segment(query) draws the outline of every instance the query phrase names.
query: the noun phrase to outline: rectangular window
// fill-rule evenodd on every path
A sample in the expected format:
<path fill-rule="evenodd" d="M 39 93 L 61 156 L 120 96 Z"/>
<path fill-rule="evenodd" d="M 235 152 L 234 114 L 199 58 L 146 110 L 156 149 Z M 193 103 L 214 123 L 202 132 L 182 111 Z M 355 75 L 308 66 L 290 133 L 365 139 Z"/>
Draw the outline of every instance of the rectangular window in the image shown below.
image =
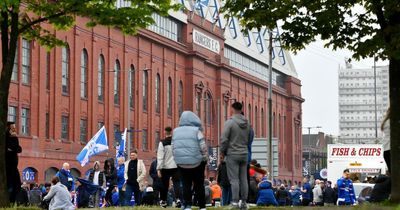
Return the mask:
<path fill-rule="evenodd" d="M 86 143 L 87 141 L 87 119 L 81 119 L 80 122 L 80 142 L 82 143 Z"/>
<path fill-rule="evenodd" d="M 50 123 L 50 117 L 48 112 L 47 111 L 45 118 L 46 118 L 45 121 L 46 121 L 45 124 L 45 133 L 46 139 L 47 139 L 51 138 L 49 136 L 50 127 L 49 129 Z"/>
<path fill-rule="evenodd" d="M 29 122 L 30 118 L 30 113 L 28 108 L 22 108 L 21 113 L 21 135 L 23 135 L 28 136 L 30 131 L 30 126 Z"/>
<path fill-rule="evenodd" d="M 8 121 L 11 122 L 17 123 L 17 107 L 11 106 L 9 106 L 8 109 Z"/>
<path fill-rule="evenodd" d="M 69 117 L 67 116 L 62 116 L 61 119 L 61 139 L 64 140 L 68 140 L 69 132 Z"/>
<path fill-rule="evenodd" d="M 147 151 L 148 149 L 148 141 L 147 137 L 148 139 L 147 133 L 147 129 L 143 129 L 142 132 L 142 149 L 143 151 Z"/>
<path fill-rule="evenodd" d="M 30 41 L 26 40 L 27 39 L 22 39 L 22 82 L 25 84 L 29 84 L 30 82 L 30 66 L 31 56 Z"/>
<path fill-rule="evenodd" d="M 153 14 L 153 18 L 155 22 L 153 25 L 146 27 L 150 30 L 165 37 L 178 42 L 181 42 L 182 25 L 180 22 L 173 19 L 169 17 L 165 17 L 161 16 L 158 14 Z"/>
<path fill-rule="evenodd" d="M 19 54 L 19 46 L 17 41 L 17 43 L 15 55 L 13 68 L 12 72 L 11 81 L 18 81 L 18 70 Z"/>

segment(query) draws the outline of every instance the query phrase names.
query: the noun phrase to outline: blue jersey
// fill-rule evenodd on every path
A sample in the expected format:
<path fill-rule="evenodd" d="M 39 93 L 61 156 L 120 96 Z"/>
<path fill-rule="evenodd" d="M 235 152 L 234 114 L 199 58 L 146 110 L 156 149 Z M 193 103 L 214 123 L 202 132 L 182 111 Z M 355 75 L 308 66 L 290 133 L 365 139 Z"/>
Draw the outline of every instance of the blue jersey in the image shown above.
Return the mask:
<path fill-rule="evenodd" d="M 337 183 L 338 191 L 338 205 L 353 205 L 355 202 L 355 196 L 354 187 L 352 182 L 350 179 L 346 179 L 342 177 L 343 178 L 338 179 Z"/>
<path fill-rule="evenodd" d="M 302 197 L 303 199 L 307 199 L 312 200 L 311 195 L 311 185 L 307 182 L 306 181 L 303 185 L 303 190 L 306 190 L 306 192 L 302 192 Z"/>

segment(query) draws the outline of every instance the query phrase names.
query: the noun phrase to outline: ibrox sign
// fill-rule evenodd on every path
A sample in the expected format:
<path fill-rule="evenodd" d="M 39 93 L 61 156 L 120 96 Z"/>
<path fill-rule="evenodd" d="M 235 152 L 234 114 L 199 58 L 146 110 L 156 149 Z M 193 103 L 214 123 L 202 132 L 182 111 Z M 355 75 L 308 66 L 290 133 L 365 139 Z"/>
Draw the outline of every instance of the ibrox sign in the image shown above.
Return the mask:
<path fill-rule="evenodd" d="M 193 29 L 193 41 L 194 43 L 212 51 L 218 54 L 219 54 L 220 50 L 220 45 L 219 41 L 210 37 L 206 35 L 205 34 Z"/>
<path fill-rule="evenodd" d="M 369 145 L 367 144 L 365 145 L 329 145 L 328 148 L 328 159 L 332 159 L 351 158 L 382 158 L 383 156 L 383 150 L 382 145 L 377 145 L 373 144 Z"/>

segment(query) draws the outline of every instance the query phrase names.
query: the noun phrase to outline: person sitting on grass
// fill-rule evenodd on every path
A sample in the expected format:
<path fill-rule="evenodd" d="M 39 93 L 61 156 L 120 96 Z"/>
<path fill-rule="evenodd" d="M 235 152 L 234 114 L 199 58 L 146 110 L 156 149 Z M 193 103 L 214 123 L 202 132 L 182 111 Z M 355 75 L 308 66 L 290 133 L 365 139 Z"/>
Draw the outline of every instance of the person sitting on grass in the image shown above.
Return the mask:
<path fill-rule="evenodd" d="M 278 203 L 275 198 L 274 193 L 272 189 L 272 185 L 270 181 L 266 179 L 268 178 L 267 177 L 263 177 L 261 182 L 258 185 L 258 189 L 259 189 L 258 193 L 257 206 L 268 206 L 272 205 L 274 206 L 278 206 Z"/>

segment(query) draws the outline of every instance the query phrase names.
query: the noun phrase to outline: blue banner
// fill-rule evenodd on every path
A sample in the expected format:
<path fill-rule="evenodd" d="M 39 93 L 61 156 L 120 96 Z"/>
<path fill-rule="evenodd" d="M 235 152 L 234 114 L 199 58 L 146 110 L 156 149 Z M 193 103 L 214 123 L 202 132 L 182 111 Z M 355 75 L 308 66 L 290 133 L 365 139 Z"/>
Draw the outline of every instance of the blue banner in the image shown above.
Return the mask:
<path fill-rule="evenodd" d="M 22 172 L 22 180 L 25 181 L 30 182 L 35 181 L 36 171 L 33 169 L 29 167 L 27 168 L 25 168 Z"/>

